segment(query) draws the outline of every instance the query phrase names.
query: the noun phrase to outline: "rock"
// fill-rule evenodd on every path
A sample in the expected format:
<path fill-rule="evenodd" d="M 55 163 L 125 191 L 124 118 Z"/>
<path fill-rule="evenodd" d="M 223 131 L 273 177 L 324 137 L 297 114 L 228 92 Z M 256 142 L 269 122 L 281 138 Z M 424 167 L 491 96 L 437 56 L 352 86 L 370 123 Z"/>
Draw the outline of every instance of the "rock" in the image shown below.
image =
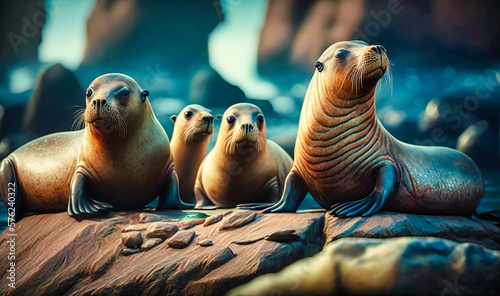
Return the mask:
<path fill-rule="evenodd" d="M 236 211 L 236 212 L 226 220 L 224 221 L 220 228 L 220 230 L 226 230 L 230 229 L 239 228 L 253 221 L 256 217 L 257 216 L 255 212 L 249 211 Z"/>
<path fill-rule="evenodd" d="M 171 237 L 167 243 L 171 248 L 180 249 L 186 248 L 192 241 L 195 235 L 195 231 L 179 231 L 172 238 Z"/>
<path fill-rule="evenodd" d="M 141 250 L 148 250 L 159 244 L 163 242 L 163 239 L 159 238 L 150 238 L 152 239 L 148 239 L 144 242 L 143 243 L 141 247 Z"/>
<path fill-rule="evenodd" d="M 295 230 L 283 230 L 285 231 L 280 231 L 274 232 L 270 234 L 263 238 L 266 240 L 277 242 L 290 242 L 295 241 L 300 239 L 300 236 L 295 233 L 294 234 Z"/>
<path fill-rule="evenodd" d="M 135 212 L 111 212 L 108 218 L 95 218 L 78 221 L 69 217 L 65 212 L 52 214 L 40 214 L 25 217 L 16 223 L 16 261 L 16 289 L 9 291 L 9 296 L 24 295 L 167 295 L 223 295 L 229 290 L 245 283 L 262 274 L 279 271 L 296 260 L 313 255 L 320 251 L 324 244 L 324 215 L 320 213 L 310 214 L 300 214 L 286 213 L 263 215 L 244 227 L 230 231 L 219 231 L 219 227 L 196 227 L 196 242 L 207 239 L 215 242 L 213 246 L 201 247 L 193 243 L 184 249 L 165 248 L 163 244 L 130 256 L 124 256 L 120 254 L 124 247 L 120 240 L 124 226 L 137 222 L 139 215 Z M 290 229 L 290 223 L 303 240 L 283 244 L 264 240 L 248 246 L 230 245 L 233 240 L 246 240 L 252 236 L 261 237 L 276 231 Z M 0 266 L 9 266 L 8 248 L 0 247 Z M 0 246 L 8 246 L 9 237 L 5 231 L 0 234 Z M 7 287 L 8 277 L 0 276 L 0 287 Z M 142 245 L 148 244 L 150 239 L 146 239 Z"/>
<path fill-rule="evenodd" d="M 222 214 L 217 214 L 219 215 L 214 215 L 207 218 L 206 219 L 204 224 L 202 225 L 205 227 L 206 227 L 213 224 L 217 223 L 221 221 L 224 215 Z"/>
<path fill-rule="evenodd" d="M 361 295 L 373 294 L 380 295 L 496 295 L 500 289 L 500 252 L 489 250 L 476 244 L 465 243 L 461 244 L 441 238 L 413 238 L 405 237 L 388 239 L 350 238 L 342 238 L 330 244 L 320 253 L 311 258 L 303 259 L 287 267 L 278 273 L 261 276 L 247 284 L 233 290 L 227 295 L 332 295 L 336 294 Z"/>
<path fill-rule="evenodd" d="M 125 246 L 129 248 L 134 249 L 140 248 L 143 242 L 143 237 L 140 231 L 134 231 L 132 232 L 127 232 L 122 234 L 122 241 Z"/>
<path fill-rule="evenodd" d="M 121 252 L 121 253 L 123 256 L 127 256 L 140 252 L 140 249 L 134 248 L 136 249 L 132 248 L 123 248 Z"/>
<path fill-rule="evenodd" d="M 163 219 L 163 217 L 159 215 L 156 214 L 142 213 L 139 216 L 139 223 L 145 223 L 162 221 Z"/>
<path fill-rule="evenodd" d="M 123 228 L 122 232 L 137 231 L 143 231 L 147 229 L 150 226 L 156 222 L 152 222 L 150 223 L 132 224 L 128 225 Z"/>
<path fill-rule="evenodd" d="M 24 120 L 24 127 L 33 134 L 40 136 L 52 133 L 71 130 L 72 128 L 77 129 L 83 128 L 84 121 L 82 113 L 74 113 L 77 112 L 82 112 L 84 107 L 81 107 L 79 111 L 75 110 L 75 106 L 85 106 L 85 91 L 79 83 L 73 73 L 60 64 L 56 64 L 40 72 L 37 83 L 34 89 L 31 97 L 27 105 Z M 82 115 L 81 121 L 75 121 L 75 114 Z M 74 125 L 74 122 L 79 122 L 80 126 Z"/>
<path fill-rule="evenodd" d="M 170 237 L 175 234 L 178 230 L 178 226 L 177 225 L 166 222 L 156 222 L 154 223 L 153 223 L 147 228 L 146 233 L 146 237 L 149 238 L 159 238 L 163 240 L 164 240 Z"/>
<path fill-rule="evenodd" d="M 213 244 L 213 242 L 212 241 L 208 239 L 205 239 L 200 241 L 196 244 L 201 246 L 203 247 L 210 246 L 214 245 Z"/>
<path fill-rule="evenodd" d="M 182 229 L 190 229 L 197 225 L 202 224 L 205 222 L 205 218 L 191 218 L 181 221 L 179 224 L 179 228 Z"/>
<path fill-rule="evenodd" d="M 412 236 L 426 236 L 439 237 L 459 242 L 469 242 L 478 244 L 491 249 L 500 249 L 500 228 L 485 220 L 473 220 L 469 218 L 458 216 L 438 216 L 406 214 L 390 212 L 381 212 L 369 217 L 359 217 L 343 219 L 326 214 L 325 232 L 326 236 L 326 244 L 341 238 L 346 237 L 387 238 L 393 237 Z"/>

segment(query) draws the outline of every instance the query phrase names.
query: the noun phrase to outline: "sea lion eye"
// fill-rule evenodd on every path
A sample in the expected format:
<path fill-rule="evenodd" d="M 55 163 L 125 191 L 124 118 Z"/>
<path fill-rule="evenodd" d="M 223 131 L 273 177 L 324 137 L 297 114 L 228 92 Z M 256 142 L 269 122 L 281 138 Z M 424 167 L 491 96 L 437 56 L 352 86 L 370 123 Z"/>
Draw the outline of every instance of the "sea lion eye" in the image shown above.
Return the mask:
<path fill-rule="evenodd" d="M 193 114 L 193 112 L 189 110 L 190 111 L 186 111 L 184 114 L 185 118 L 190 118 Z"/>
<path fill-rule="evenodd" d="M 343 59 L 348 55 L 349 51 L 345 49 L 339 49 L 335 55 L 336 58 L 339 59 Z"/>
<path fill-rule="evenodd" d="M 324 66 L 322 62 L 318 61 L 315 63 L 315 66 L 318 70 L 320 73 L 324 68 Z"/>
<path fill-rule="evenodd" d="M 118 94 L 119 96 L 124 99 L 128 98 L 130 94 L 130 90 L 128 88 L 124 88 L 122 89 L 118 92 Z"/>
<path fill-rule="evenodd" d="M 237 119 L 233 116 L 235 115 L 230 115 L 228 116 L 227 116 L 226 120 L 229 124 L 233 124 L 236 120 Z"/>
<path fill-rule="evenodd" d="M 261 114 L 260 113 L 257 117 L 257 120 L 259 124 L 263 124 L 264 122 L 264 116 Z"/>
<path fill-rule="evenodd" d="M 86 92 L 86 97 L 89 98 L 92 96 L 93 92 L 91 88 L 88 88 Z"/>

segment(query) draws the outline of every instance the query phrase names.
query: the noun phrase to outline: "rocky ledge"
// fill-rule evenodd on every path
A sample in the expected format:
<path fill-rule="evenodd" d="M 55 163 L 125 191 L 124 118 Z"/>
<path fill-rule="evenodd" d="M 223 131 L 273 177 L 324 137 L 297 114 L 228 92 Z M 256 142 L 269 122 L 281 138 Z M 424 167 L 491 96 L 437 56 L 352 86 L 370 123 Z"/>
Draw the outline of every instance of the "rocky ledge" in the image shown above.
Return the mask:
<path fill-rule="evenodd" d="M 296 214 L 262 214 L 256 211 L 228 211 L 115 212 L 104 218 L 78 221 L 68 217 L 66 213 L 36 215 L 27 217 L 18 222 L 15 229 L 15 260 L 16 288 L 5 291 L 10 295 L 134 295 L 139 293 L 145 295 L 221 295 L 264 274 L 277 272 L 298 260 L 321 252 L 318 258 L 327 258 L 348 248 L 350 253 L 343 259 L 346 265 L 317 265 L 318 270 L 311 270 L 335 285 L 338 280 L 364 273 L 360 261 L 370 265 L 376 276 L 378 268 L 390 269 L 384 279 L 395 274 L 405 277 L 405 273 L 398 273 L 400 266 L 435 266 L 447 270 L 472 261 L 478 269 L 484 263 L 478 256 L 487 256 L 497 263 L 498 254 L 485 248 L 500 249 L 500 228 L 488 222 L 461 217 L 420 216 L 384 212 L 367 218 L 338 219 L 322 211 Z M 11 261 L 8 260 L 10 232 L 6 230 L 0 236 L 0 286 L 6 288 L 9 281 L 6 271 Z M 363 238 L 388 238 L 403 236 L 434 236 L 432 243 L 422 242 L 423 253 L 418 253 L 417 241 L 429 238 L 414 238 L 403 240 L 372 240 Z M 392 284 L 384 286 L 384 292 L 402 291 L 391 287 L 411 287 L 406 280 L 397 276 Z M 438 250 L 439 256 L 453 253 L 458 258 L 454 264 L 444 260 L 432 260 L 431 250 Z M 378 281 L 377 277 L 365 277 L 364 282 L 360 279 L 351 283 L 372 287 Z M 358 293 L 343 286 L 333 286 L 324 291 L 344 289 L 350 293 Z M 417 257 L 404 257 L 409 244 Z M 394 263 L 384 263 L 387 256 Z M 320 268 L 334 268 L 327 273 Z M 454 250 L 463 250 L 463 257 Z M 243 287 L 237 294 L 246 294 Z M 438 280 L 432 276 L 425 281 Z M 359 239 L 349 239 L 345 237 L 359 237 Z M 472 243 L 463 246 L 456 243 Z M 349 274 L 343 271 L 349 266 Z"/>
<path fill-rule="evenodd" d="M 279 273 L 264 275 L 230 292 L 229 296 L 244 295 L 439 295 L 497 295 L 500 290 L 500 252 L 489 250 L 476 244 L 466 243 L 461 244 L 444 239 L 430 238 L 403 237 L 387 239 L 355 238 L 342 238 L 330 244 L 321 252 L 313 257 L 301 260 L 287 267 Z"/>

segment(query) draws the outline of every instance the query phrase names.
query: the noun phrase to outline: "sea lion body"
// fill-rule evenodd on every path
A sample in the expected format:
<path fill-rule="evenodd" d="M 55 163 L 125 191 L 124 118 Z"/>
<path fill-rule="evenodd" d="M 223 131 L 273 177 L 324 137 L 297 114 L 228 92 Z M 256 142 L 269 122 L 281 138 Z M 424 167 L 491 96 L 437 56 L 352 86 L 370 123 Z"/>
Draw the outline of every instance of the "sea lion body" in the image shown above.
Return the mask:
<path fill-rule="evenodd" d="M 293 163 L 291 159 L 282 148 L 272 141 L 266 139 L 264 118 L 260 109 L 253 104 L 235 104 L 225 112 L 223 121 L 215 147 L 206 157 L 200 166 L 195 186 L 195 191 L 197 202 L 197 208 L 213 204 L 219 207 L 233 207 L 239 204 L 250 203 L 272 203 L 278 201 L 283 190 L 284 181 Z M 263 121 L 258 123 L 259 117 Z"/>
<path fill-rule="evenodd" d="M 264 211 L 268 212 L 295 211 L 308 191 L 323 208 L 332 209 L 331 213 L 340 216 L 368 216 L 382 209 L 408 213 L 454 215 L 471 214 L 479 204 L 483 188 L 482 176 L 476 164 L 467 156 L 459 151 L 442 147 L 424 147 L 402 143 L 389 134 L 378 120 L 375 113 L 375 86 L 387 69 L 388 61 L 385 49 L 380 46 L 370 46 L 360 41 L 336 43 L 326 50 L 316 64 L 317 69 L 310 83 L 302 109 L 295 149 L 294 165 L 287 179 L 283 196 L 277 204 Z"/>
<path fill-rule="evenodd" d="M 16 183 L 16 215 L 26 212 L 55 212 L 67 209 L 70 216 L 74 217 L 100 214 L 111 206 L 117 209 L 127 210 L 142 208 L 160 195 L 159 208 L 185 206 L 179 198 L 177 190 L 177 178 L 169 145 L 168 137 L 154 115 L 147 99 L 148 92 L 141 89 L 133 79 L 121 74 L 106 74 L 94 80 L 87 91 L 87 106 L 80 119 L 85 122 L 85 128 L 79 131 L 56 133 L 34 140 L 15 151 L 4 160 L 0 166 L 0 181 L 4 203 L 8 203 L 9 192 L 6 191 L 9 183 Z"/>
<path fill-rule="evenodd" d="M 171 118 L 174 122 L 174 129 L 170 146 L 174 159 L 175 169 L 179 179 L 179 191 L 182 199 L 191 203 L 195 202 L 194 187 L 198 170 L 201 163 L 205 157 L 210 139 L 214 132 L 214 117 L 209 109 L 197 104 L 192 104 L 185 107 L 177 116 L 173 115 Z"/>

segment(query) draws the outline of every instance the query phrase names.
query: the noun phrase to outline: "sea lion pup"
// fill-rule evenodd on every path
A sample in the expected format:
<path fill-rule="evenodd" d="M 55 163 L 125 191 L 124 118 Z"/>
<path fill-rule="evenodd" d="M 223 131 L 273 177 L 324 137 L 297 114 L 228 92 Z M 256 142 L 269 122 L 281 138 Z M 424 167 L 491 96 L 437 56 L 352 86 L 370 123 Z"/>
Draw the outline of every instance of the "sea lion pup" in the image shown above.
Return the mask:
<path fill-rule="evenodd" d="M 1 194 L 7 208 L 14 206 L 16 217 L 23 212 L 55 212 L 67 209 L 69 216 L 76 217 L 100 214 L 112 206 L 117 209 L 126 210 L 142 208 L 159 196 L 158 209 L 186 207 L 178 195 L 178 181 L 169 147 L 169 140 L 164 130 L 155 117 L 148 99 L 149 92 L 143 89 L 130 77 L 120 74 L 106 74 L 95 79 L 86 91 L 86 109 L 79 114 L 79 121 L 86 127 L 82 130 L 52 134 L 32 141 L 13 152 L 0 164 L 0 176 Z"/>
<path fill-rule="evenodd" d="M 407 213 L 449 215 L 469 215 L 474 211 L 480 201 L 483 189 L 482 176 L 476 164 L 466 155 L 456 150 L 442 147 L 423 147 L 402 143 L 390 135 L 376 118 L 374 97 L 376 84 L 388 69 L 388 59 L 386 51 L 382 46 L 371 46 L 361 41 L 336 43 L 328 48 L 316 62 L 316 69 L 307 91 L 301 113 L 295 149 L 294 165 L 286 180 L 283 196 L 278 203 L 269 208 L 264 212 L 295 212 L 308 191 L 321 206 L 338 216 L 368 216 L 382 209 Z"/>
<path fill-rule="evenodd" d="M 171 119 L 175 123 L 170 146 L 174 158 L 175 170 L 179 178 L 179 191 L 182 200 L 187 201 L 191 203 L 195 203 L 194 186 L 199 166 L 205 157 L 210 139 L 214 131 L 214 117 L 209 109 L 197 104 L 193 104 L 186 106 L 178 115 L 172 115 Z M 222 117 L 218 114 L 217 119 Z"/>
<path fill-rule="evenodd" d="M 197 178 L 194 189 L 197 202 L 195 207 L 200 208 L 212 205 L 219 207 L 232 207 L 244 203 L 268 203 L 268 206 L 278 201 L 282 192 L 285 178 L 293 163 L 289 155 L 279 146 L 275 142 L 266 139 L 266 125 L 263 113 L 257 106 L 246 103 L 241 103 L 231 106 L 224 114 L 223 119 L 215 146 L 203 161 L 198 171 Z"/>

